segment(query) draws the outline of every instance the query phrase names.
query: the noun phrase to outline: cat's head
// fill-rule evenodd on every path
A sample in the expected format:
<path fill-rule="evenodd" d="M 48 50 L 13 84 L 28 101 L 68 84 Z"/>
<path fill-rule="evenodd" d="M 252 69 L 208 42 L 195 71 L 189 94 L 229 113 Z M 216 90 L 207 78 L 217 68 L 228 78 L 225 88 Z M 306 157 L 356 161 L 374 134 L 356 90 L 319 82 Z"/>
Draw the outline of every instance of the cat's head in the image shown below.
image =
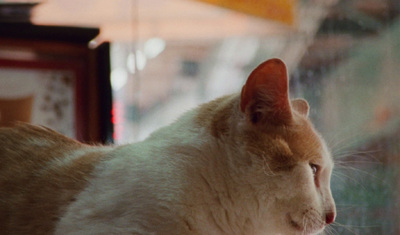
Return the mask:
<path fill-rule="evenodd" d="M 222 125 L 217 126 L 230 138 L 234 138 L 235 145 L 240 146 L 241 153 L 235 153 L 234 165 L 243 165 L 240 175 L 242 182 L 247 183 L 258 193 L 257 197 L 265 199 L 265 213 L 260 209 L 260 216 L 268 218 L 264 224 L 277 233 L 288 234 L 314 234 L 322 231 L 326 226 L 334 221 L 336 214 L 335 204 L 330 189 L 330 181 L 333 165 L 333 161 L 324 141 L 316 131 L 308 118 L 309 106 L 305 100 L 301 99 L 290 100 L 288 93 L 288 79 L 286 65 L 280 59 L 271 59 L 258 66 L 250 75 L 242 90 L 238 107 L 235 112 L 235 118 L 230 118 L 231 123 L 227 126 L 237 126 L 231 130 L 224 129 Z"/>

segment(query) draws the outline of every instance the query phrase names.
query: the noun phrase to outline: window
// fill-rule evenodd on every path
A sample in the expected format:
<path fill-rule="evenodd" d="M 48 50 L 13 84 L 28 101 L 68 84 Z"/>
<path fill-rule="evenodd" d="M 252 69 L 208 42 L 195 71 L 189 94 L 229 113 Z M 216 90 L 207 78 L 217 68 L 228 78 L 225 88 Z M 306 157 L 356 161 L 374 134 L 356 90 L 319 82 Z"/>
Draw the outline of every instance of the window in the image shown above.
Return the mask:
<path fill-rule="evenodd" d="M 400 33 L 399 0 L 298 0 L 294 26 L 290 26 L 237 12 L 195 0 L 125 0 L 111 1 L 88 0 L 73 12 L 83 17 L 57 13 L 56 8 L 75 7 L 78 1 L 50 1 L 37 11 L 36 22 L 43 22 L 39 14 L 47 9 L 53 16 L 52 22 L 60 22 L 57 17 L 63 17 L 73 23 L 81 18 L 83 24 L 100 25 L 102 31 L 101 38 L 112 40 L 111 53 L 112 59 L 113 111 L 114 135 L 116 143 L 121 143 L 142 140 L 154 130 L 171 122 L 183 113 L 199 104 L 224 94 L 238 91 L 251 70 L 261 62 L 272 57 L 282 58 L 288 65 L 291 81 L 291 97 L 305 97 L 311 105 L 311 118 L 331 146 L 336 159 L 336 166 L 332 180 L 332 189 L 337 205 L 338 217 L 329 234 L 400 234 Z M 118 12 L 118 17 L 111 16 L 110 12 Z"/>
<path fill-rule="evenodd" d="M 154 130 L 171 122 L 184 112 L 200 103 L 228 93 L 238 91 L 249 73 L 259 62 L 272 57 L 280 57 L 288 63 L 291 80 L 291 97 L 305 97 L 311 105 L 311 118 L 330 144 L 335 157 L 336 166 L 332 180 L 332 189 L 337 205 L 338 215 L 336 224 L 331 227 L 332 234 L 400 234 L 400 228 L 400 179 L 400 91 L 400 36 L 399 5 L 394 1 L 365 0 L 337 1 L 300 1 L 298 25 L 293 28 L 272 24 L 259 19 L 205 5 L 200 6 L 211 10 L 218 29 L 210 35 L 204 33 L 210 25 L 202 24 L 201 17 L 211 17 L 200 10 L 190 14 L 178 13 L 174 16 L 165 13 L 165 21 L 160 24 L 161 18 L 148 23 L 145 12 L 151 8 L 151 3 L 136 2 L 138 21 L 131 24 L 137 31 L 136 38 L 130 42 L 115 42 L 112 46 L 112 78 L 114 89 L 114 120 L 116 141 L 120 143 L 143 139 Z M 172 24 L 183 21 L 178 27 L 191 27 L 198 31 L 190 35 L 173 31 L 168 26 L 168 20 Z M 186 13 L 194 10 L 177 0 L 175 7 L 183 7 Z M 235 20 L 231 25 L 224 25 L 226 19 Z"/>

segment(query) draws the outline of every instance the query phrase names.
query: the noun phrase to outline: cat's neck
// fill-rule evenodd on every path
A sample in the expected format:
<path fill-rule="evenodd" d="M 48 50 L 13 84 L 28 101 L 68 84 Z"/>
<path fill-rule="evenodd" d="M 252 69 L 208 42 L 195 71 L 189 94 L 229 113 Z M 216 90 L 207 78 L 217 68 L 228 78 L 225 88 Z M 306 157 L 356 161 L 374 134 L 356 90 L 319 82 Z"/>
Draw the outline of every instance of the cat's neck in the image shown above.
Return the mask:
<path fill-rule="evenodd" d="M 254 224 L 261 216 L 267 219 L 266 215 L 261 215 L 259 209 L 268 207 L 267 201 L 261 202 L 258 194 L 261 188 L 257 191 L 248 184 L 249 180 L 244 174 L 252 163 L 244 164 L 242 157 L 247 155 L 241 145 L 237 143 L 238 139 L 235 133 L 245 120 L 244 116 L 237 112 L 239 105 L 239 94 L 233 94 L 215 100 L 187 113 L 173 124 L 156 132 L 143 142 L 143 144 L 161 147 L 166 155 L 174 155 L 168 160 L 177 162 L 183 166 L 177 169 L 180 173 L 185 174 L 186 183 L 183 189 L 182 200 L 187 209 L 183 212 L 193 214 L 191 226 L 198 224 L 208 224 L 208 227 L 194 229 L 211 235 L 213 230 L 220 232 L 221 228 L 225 229 L 222 233 L 229 234 L 256 234 L 257 230 L 262 230 L 263 223 Z M 194 221 L 207 221 L 207 223 L 199 223 Z M 267 196 L 267 192 L 263 191 L 264 196 Z M 189 216 L 185 213 L 184 217 Z"/>

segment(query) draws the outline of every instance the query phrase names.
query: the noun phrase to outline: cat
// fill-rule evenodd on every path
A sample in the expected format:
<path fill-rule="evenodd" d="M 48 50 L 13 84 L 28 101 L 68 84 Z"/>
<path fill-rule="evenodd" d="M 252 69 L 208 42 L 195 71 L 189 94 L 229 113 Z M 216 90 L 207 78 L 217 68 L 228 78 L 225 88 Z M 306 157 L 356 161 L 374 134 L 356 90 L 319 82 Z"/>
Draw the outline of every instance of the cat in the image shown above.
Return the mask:
<path fill-rule="evenodd" d="M 92 146 L 80 143 L 44 127 L 22 124 L 0 130 L 0 234 L 83 234 L 186 235 L 192 234 L 223 235 L 318 234 L 335 221 L 336 211 L 330 188 L 330 178 L 334 162 L 325 143 L 308 119 L 309 105 L 304 99 L 289 100 L 288 91 L 288 78 L 286 66 L 280 59 L 270 59 L 259 65 L 249 76 L 240 93 L 230 95 L 214 100 L 186 113 L 174 123 L 157 131 L 144 141 L 120 146 Z"/>

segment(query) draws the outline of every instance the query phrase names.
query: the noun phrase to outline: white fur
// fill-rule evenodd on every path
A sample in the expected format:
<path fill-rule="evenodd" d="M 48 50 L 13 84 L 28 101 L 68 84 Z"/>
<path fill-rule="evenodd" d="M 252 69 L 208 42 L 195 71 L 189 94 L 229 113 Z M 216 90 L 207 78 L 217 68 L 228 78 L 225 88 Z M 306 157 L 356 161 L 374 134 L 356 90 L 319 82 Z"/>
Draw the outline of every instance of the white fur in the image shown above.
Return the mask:
<path fill-rule="evenodd" d="M 198 109 L 188 113 L 172 125 L 161 129 L 143 142 L 118 147 L 110 153 L 106 160 L 96 168 L 94 178 L 73 204 L 69 206 L 67 213 L 63 216 L 56 229 L 56 234 L 169 234 L 206 234 L 210 235 L 231 234 L 303 234 L 289 227 L 286 217 L 289 211 L 304 210 L 315 203 L 320 207 L 322 203 L 333 204 L 330 194 L 329 184 L 322 187 L 328 202 L 321 202 L 313 184 L 312 174 L 307 164 L 300 165 L 290 174 L 271 174 L 268 179 L 265 168 L 259 167 L 258 178 L 253 178 L 254 172 L 248 173 L 246 167 L 239 166 L 228 158 L 240 158 L 248 153 L 238 143 L 215 141 L 204 128 L 193 124 L 193 118 L 197 115 Z M 324 182 L 329 182 L 332 163 L 325 145 L 322 154 L 327 171 Z M 190 146 L 191 155 L 186 153 L 187 149 L 181 149 L 182 146 Z M 298 191 L 307 192 L 299 198 Z M 321 227 L 312 231 L 320 231 L 324 225 L 321 221 Z M 298 214 L 293 219 L 302 220 Z M 246 124 L 237 123 L 238 128 Z M 165 151 L 176 148 L 176 152 Z M 293 179 L 304 180 L 297 182 Z M 227 162 L 232 166 L 226 166 Z M 304 234 L 312 234 L 305 231 Z"/>

